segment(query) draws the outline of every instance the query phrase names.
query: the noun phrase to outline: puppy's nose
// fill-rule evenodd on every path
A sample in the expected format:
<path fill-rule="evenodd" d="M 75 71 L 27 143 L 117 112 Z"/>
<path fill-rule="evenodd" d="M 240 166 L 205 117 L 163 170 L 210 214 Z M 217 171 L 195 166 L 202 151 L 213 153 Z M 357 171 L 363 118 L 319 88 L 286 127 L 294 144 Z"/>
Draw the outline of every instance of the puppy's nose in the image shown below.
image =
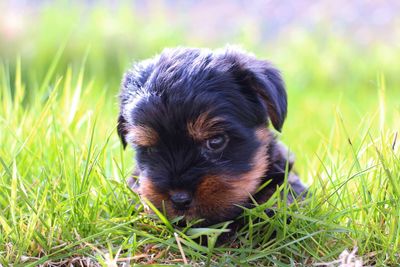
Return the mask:
<path fill-rule="evenodd" d="M 171 195 L 171 200 L 175 208 L 179 210 L 184 210 L 188 209 L 191 202 L 192 202 L 192 198 L 190 194 L 186 192 L 176 192 Z"/>

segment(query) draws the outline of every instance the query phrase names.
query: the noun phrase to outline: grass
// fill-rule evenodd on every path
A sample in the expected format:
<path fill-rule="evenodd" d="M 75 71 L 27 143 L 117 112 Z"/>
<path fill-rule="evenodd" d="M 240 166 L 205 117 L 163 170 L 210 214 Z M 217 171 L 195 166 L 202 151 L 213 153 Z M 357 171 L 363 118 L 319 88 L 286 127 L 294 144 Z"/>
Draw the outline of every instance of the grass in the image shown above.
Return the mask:
<path fill-rule="evenodd" d="M 314 193 L 304 202 L 287 206 L 278 194 L 265 203 L 244 212 L 247 224 L 239 232 L 234 245 L 215 246 L 216 237 L 223 232 L 227 224 L 206 228 L 177 228 L 161 214 L 147 216 L 137 196 L 124 183 L 134 167 L 132 150 L 123 151 L 115 131 L 118 108 L 116 95 L 120 78 L 131 60 L 148 57 L 164 47 L 181 44 L 205 46 L 205 42 L 191 40 L 180 30 L 171 39 L 158 26 L 164 18 L 152 19 L 145 29 L 121 10 L 115 23 L 128 26 L 124 29 L 145 37 L 139 40 L 133 37 L 119 39 L 104 37 L 105 30 L 95 26 L 110 18 L 102 8 L 95 9 L 78 31 L 72 25 L 73 19 L 80 11 L 74 11 L 57 25 L 66 31 L 61 32 L 50 26 L 60 14 L 55 7 L 42 18 L 32 44 L 34 53 L 26 55 L 20 40 L 0 56 L 0 265 L 35 266 L 41 264 L 86 262 L 94 265 L 113 266 L 125 263 L 183 264 L 185 257 L 187 264 L 226 265 L 308 265 L 336 261 L 344 250 L 358 249 L 357 253 L 366 265 L 396 265 L 400 260 L 398 252 L 400 245 L 400 172 L 398 127 L 400 120 L 398 63 L 395 56 L 399 52 L 381 44 L 361 50 L 338 36 L 330 36 L 328 41 L 297 32 L 284 46 L 272 42 L 266 50 L 247 36 L 238 36 L 232 39 L 262 57 L 271 58 L 284 72 L 290 98 L 289 115 L 281 137 L 297 155 L 296 168 Z M 273 207 L 277 212 L 273 218 L 266 217 L 264 210 Z M 209 240 L 208 245 L 202 246 L 193 240 L 200 236 Z M 217 40 L 209 46 L 221 46 L 227 40 Z M 144 33 L 157 28 L 160 33 L 153 36 Z M 62 36 L 67 30 L 71 34 L 65 38 L 52 38 Z M 127 43 L 141 50 L 127 48 Z"/>

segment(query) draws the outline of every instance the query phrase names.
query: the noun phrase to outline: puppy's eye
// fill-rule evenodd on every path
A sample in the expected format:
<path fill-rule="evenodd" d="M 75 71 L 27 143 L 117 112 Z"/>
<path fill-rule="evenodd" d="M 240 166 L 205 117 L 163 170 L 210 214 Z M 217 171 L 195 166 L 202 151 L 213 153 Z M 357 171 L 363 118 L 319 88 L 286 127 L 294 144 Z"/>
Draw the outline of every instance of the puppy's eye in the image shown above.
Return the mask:
<path fill-rule="evenodd" d="M 206 141 L 206 148 L 211 151 L 215 152 L 219 152 L 223 150 L 226 146 L 228 142 L 228 138 L 226 135 L 222 134 L 218 135 L 217 135 L 207 140 Z"/>

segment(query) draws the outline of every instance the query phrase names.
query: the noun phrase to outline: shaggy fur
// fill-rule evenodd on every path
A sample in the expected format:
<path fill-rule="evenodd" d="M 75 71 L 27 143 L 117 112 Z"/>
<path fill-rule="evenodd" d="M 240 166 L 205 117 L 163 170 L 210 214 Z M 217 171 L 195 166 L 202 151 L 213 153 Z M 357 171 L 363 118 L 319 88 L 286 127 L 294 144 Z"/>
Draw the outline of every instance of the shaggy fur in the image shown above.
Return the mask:
<path fill-rule="evenodd" d="M 124 146 L 129 143 L 135 149 L 138 181 L 133 186 L 140 196 L 149 199 L 159 210 L 164 210 L 169 218 L 183 215 L 188 219 L 203 219 L 203 226 L 217 223 L 237 217 L 243 211 L 237 206 L 250 206 L 250 194 L 259 202 L 267 201 L 279 185 L 283 183 L 287 161 L 290 171 L 293 164 L 292 160 L 287 159 L 288 153 L 284 146 L 278 142 L 272 129 L 268 127 L 270 123 L 277 131 L 281 131 L 287 112 L 287 97 L 283 80 L 278 70 L 267 61 L 259 60 L 247 53 L 237 49 L 229 48 L 215 51 L 193 48 L 164 49 L 166 50 L 154 58 L 137 63 L 124 76 L 121 87 L 120 100 L 120 113 L 118 121 L 118 132 Z M 294 174 L 290 173 L 289 180 L 295 193 L 301 194 L 305 188 Z M 272 180 L 267 187 L 256 193 L 259 186 L 268 180 Z"/>

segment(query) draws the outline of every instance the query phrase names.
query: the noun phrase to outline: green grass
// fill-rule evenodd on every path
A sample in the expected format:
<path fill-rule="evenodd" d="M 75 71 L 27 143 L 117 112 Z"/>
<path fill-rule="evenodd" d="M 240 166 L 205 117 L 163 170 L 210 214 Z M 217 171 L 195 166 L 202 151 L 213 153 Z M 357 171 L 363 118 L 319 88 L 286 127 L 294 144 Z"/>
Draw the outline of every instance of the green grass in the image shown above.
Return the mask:
<path fill-rule="evenodd" d="M 32 266 L 66 260 L 74 261 L 83 260 L 106 266 L 125 262 L 181 264 L 184 255 L 189 264 L 232 265 L 280 265 L 323 263 L 337 260 L 342 252 L 356 247 L 365 264 L 394 265 L 400 261 L 400 172 L 398 127 L 400 123 L 400 104 L 398 50 L 379 44 L 361 49 L 339 36 L 331 36 L 323 42 L 320 36 L 295 33 L 282 45 L 279 40 L 266 45 L 267 49 L 247 35 L 238 36 L 228 41 L 242 44 L 259 56 L 271 59 L 283 72 L 288 85 L 289 113 L 281 138 L 297 156 L 296 168 L 304 180 L 311 186 L 312 196 L 304 202 L 289 206 L 277 195 L 267 202 L 243 213 L 247 223 L 233 245 L 215 246 L 216 237 L 225 230 L 226 224 L 210 228 L 178 228 L 162 216 L 145 214 L 138 198 L 125 184 L 134 166 L 132 150 L 123 151 L 115 131 L 118 109 L 116 96 L 123 71 L 133 60 L 151 56 L 165 46 L 188 45 L 218 47 L 229 40 L 200 41 L 190 39 L 185 31 L 177 28 L 172 38 L 163 29 L 165 18 L 158 15 L 143 28 L 140 20 L 131 17 L 122 9 L 112 16 L 100 7 L 94 10 L 78 28 L 74 21 L 80 10 L 70 10 L 63 20 L 56 20 L 61 11 L 55 7 L 38 21 L 38 28 L 1 51 L 0 72 L 0 265 Z M 135 37 L 117 33 L 109 37 L 101 26 L 111 18 L 116 18 L 113 25 L 123 33 L 135 32 Z M 267 218 L 263 209 L 273 207 L 277 212 L 273 218 Z M 202 246 L 192 240 L 200 236 L 209 240 L 208 246 Z M 32 37 L 31 53 L 25 53 L 24 42 Z M 182 247 L 180 251 L 175 232 Z"/>

